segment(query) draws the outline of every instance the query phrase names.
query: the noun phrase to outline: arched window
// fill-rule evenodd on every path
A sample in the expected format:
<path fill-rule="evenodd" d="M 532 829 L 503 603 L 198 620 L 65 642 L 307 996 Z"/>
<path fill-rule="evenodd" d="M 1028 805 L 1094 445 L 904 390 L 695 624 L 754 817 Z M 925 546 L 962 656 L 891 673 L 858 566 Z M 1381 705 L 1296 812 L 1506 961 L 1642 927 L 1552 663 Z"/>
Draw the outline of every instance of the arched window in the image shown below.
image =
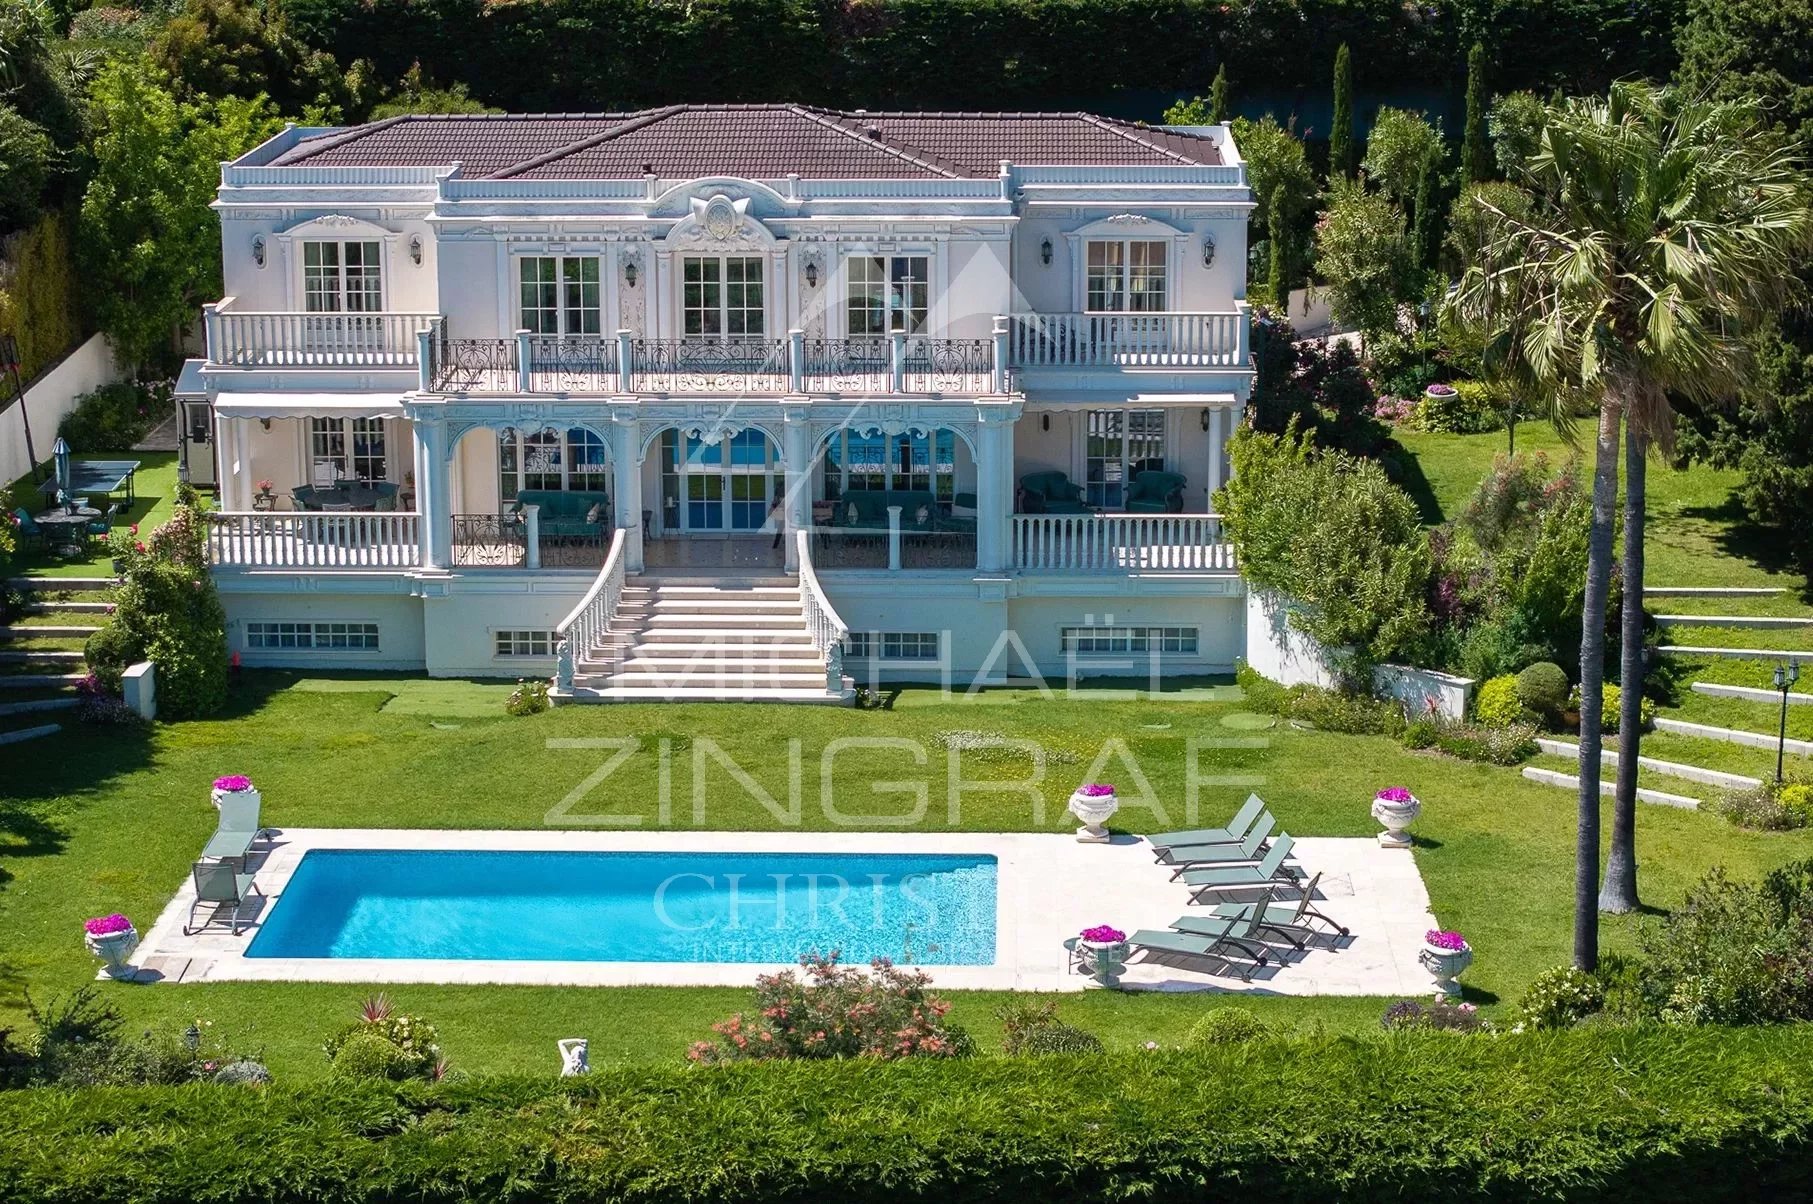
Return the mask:
<path fill-rule="evenodd" d="M 513 501 L 521 490 L 608 491 L 610 479 L 607 445 L 601 435 L 588 429 L 573 427 L 563 432 L 554 428 L 523 432 L 509 427 L 499 432 L 498 458 L 500 477 L 500 497 L 505 504 Z"/>

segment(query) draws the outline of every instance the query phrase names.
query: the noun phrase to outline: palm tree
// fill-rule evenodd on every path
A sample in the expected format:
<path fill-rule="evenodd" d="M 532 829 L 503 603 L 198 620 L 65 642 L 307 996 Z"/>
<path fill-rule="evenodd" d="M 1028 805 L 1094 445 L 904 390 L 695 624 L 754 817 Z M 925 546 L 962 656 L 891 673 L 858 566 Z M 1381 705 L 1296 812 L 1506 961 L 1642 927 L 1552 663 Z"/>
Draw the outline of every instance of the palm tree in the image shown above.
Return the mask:
<path fill-rule="evenodd" d="M 1567 434 L 1573 418 L 1597 411 L 1597 445 L 1582 637 L 1578 827 L 1575 884 L 1574 961 L 1585 970 L 1597 963 L 1601 744 L 1606 611 L 1611 582 L 1621 423 L 1629 428 L 1619 781 L 1604 902 L 1611 911 L 1635 907 L 1634 792 L 1642 671 L 1643 466 L 1651 444 L 1668 447 L 1673 433 L 1671 395 L 1713 405 L 1730 399 L 1754 372 L 1746 336 L 1797 294 L 1796 262 L 1813 248 L 1813 188 L 1799 164 L 1749 103 L 1717 103 L 1635 83 L 1620 83 L 1605 97 L 1570 99 L 1548 107 L 1537 151 L 1514 181 L 1529 193 L 1529 214 L 1515 216 L 1475 195 L 1490 233 L 1450 302 L 1457 317 L 1484 329 L 1487 366 L 1549 401 L 1552 419 Z"/>

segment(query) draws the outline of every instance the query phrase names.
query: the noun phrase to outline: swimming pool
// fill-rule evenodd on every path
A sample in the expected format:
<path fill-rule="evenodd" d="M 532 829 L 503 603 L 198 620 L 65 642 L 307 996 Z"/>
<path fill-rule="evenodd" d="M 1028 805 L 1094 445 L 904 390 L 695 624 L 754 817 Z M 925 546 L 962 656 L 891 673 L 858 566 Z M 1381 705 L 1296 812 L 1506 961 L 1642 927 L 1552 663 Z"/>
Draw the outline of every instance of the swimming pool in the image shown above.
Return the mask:
<path fill-rule="evenodd" d="M 923 965 L 989 965 L 995 961 L 997 860 L 994 856 L 941 854 L 588 852 L 316 849 L 305 853 L 244 955 L 249 958 L 341 958 L 533 961 L 779 963 L 809 952 L 838 950 L 846 962 L 865 962 L 877 956 Z"/>

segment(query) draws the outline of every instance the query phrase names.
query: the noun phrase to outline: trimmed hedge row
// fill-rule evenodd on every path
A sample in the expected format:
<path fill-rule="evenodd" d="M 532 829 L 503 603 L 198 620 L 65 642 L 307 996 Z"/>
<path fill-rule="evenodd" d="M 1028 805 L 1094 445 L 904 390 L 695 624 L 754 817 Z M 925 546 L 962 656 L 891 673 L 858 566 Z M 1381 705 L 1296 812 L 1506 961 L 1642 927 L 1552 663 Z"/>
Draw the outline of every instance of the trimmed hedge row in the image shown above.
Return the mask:
<path fill-rule="evenodd" d="M 15 1204 L 42 1202 L 339 1201 L 941 1201 L 1173 1199 L 1328 1200 L 1712 1200 L 1813 1191 L 1813 1030 L 1799 1026 L 1768 1029 L 1584 1030 L 1492 1038 L 1419 1033 L 1369 1039 L 1310 1037 L 1246 1042 L 1209 1051 L 900 1063 L 787 1063 L 596 1073 L 586 1080 L 476 1079 L 433 1086 L 184 1087 L 0 1093 L 0 1198 Z"/>
<path fill-rule="evenodd" d="M 1258 4 L 1200 0 L 891 0 L 838 4 L 809 0 L 698 0 L 682 5 L 635 0 L 546 0 L 493 5 L 471 0 L 285 0 L 285 19 L 304 40 L 348 62 L 374 57 L 382 78 L 397 78 L 417 60 L 432 80 L 467 83 L 476 97 L 509 110 L 576 110 L 700 101 L 797 101 L 841 107 L 969 108 L 1099 107 L 1116 91 L 1136 88 L 1161 110 L 1165 93 L 1206 91 L 1218 65 L 1227 65 L 1237 106 L 1262 89 L 1282 104 L 1327 97 L 1336 49 L 1350 42 L 1362 89 L 1459 90 L 1470 44 L 1481 40 L 1492 58 L 1492 89 L 1596 90 L 1622 75 L 1668 76 L 1681 0 L 1464 0 L 1434 7 L 1393 0 L 1310 0 Z"/>

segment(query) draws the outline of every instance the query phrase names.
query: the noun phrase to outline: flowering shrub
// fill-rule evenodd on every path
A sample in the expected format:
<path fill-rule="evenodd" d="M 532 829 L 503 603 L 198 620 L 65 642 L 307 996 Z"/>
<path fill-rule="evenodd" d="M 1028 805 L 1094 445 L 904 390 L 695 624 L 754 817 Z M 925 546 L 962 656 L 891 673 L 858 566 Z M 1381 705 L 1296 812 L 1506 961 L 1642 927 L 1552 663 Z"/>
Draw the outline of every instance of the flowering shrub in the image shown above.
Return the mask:
<path fill-rule="evenodd" d="M 1394 396 L 1388 394 L 1378 397 L 1373 408 L 1374 417 L 1390 425 L 1397 426 L 1409 423 L 1417 410 L 1417 399 Z"/>
<path fill-rule="evenodd" d="M 1518 1026 L 1520 1030 L 1566 1028 L 1601 1010 L 1605 1001 L 1604 990 L 1594 976 L 1575 967 L 1567 966 L 1548 970 L 1539 975 L 1525 994 L 1520 1004 Z"/>
<path fill-rule="evenodd" d="M 1459 951 L 1467 947 L 1467 943 L 1462 935 L 1455 930 L 1428 930 L 1425 935 L 1425 942 L 1432 947 L 1452 952 Z"/>
<path fill-rule="evenodd" d="M 220 791 L 233 793 L 253 790 L 253 783 L 249 777 L 242 775 L 227 775 L 214 779 L 213 788 Z"/>
<path fill-rule="evenodd" d="M 1115 788 L 1108 784 L 1085 784 L 1078 787 L 1076 793 L 1088 797 L 1106 797 L 1115 794 Z"/>
<path fill-rule="evenodd" d="M 810 955 L 800 958 L 805 980 L 792 970 L 757 978 L 755 1017 L 739 1013 L 712 1027 L 717 1038 L 694 1043 L 687 1055 L 692 1062 L 709 1065 L 742 1060 L 813 1059 L 865 1057 L 889 1060 L 916 1057 L 961 1057 L 972 1052 L 973 1044 L 962 1028 L 944 1023 L 950 1004 L 926 993 L 931 978 L 922 971 L 900 969 L 886 959 L 876 959 L 869 970 L 841 965 L 836 951 L 828 956 Z"/>
<path fill-rule="evenodd" d="M 1406 803 L 1412 800 L 1413 794 L 1405 787 L 1389 787 L 1379 790 L 1375 795 L 1375 799 L 1393 803 Z"/>
<path fill-rule="evenodd" d="M 1500 730 L 1529 722 L 1530 715 L 1518 696 L 1516 675 L 1504 674 L 1492 678 L 1481 684 L 1476 693 L 1473 704 L 1474 718 L 1483 727 Z"/>
<path fill-rule="evenodd" d="M 99 936 L 110 935 L 126 931 L 132 928 L 131 921 L 123 914 L 116 913 L 110 915 L 88 919 L 84 924 L 85 931 L 90 935 Z"/>
<path fill-rule="evenodd" d="M 529 680 L 520 680 L 505 702 L 505 711 L 514 716 L 525 716 L 541 713 L 550 708 L 548 683 L 539 679 Z"/>
<path fill-rule="evenodd" d="M 1117 943 L 1126 940 L 1126 934 L 1120 930 L 1108 925 L 1100 925 L 1084 929 L 1081 934 L 1081 938 L 1086 941 L 1105 944 Z"/>
<path fill-rule="evenodd" d="M 388 997 L 382 993 L 361 1002 L 359 1019 L 324 1042 L 323 1050 L 337 1072 L 354 1077 L 375 1077 L 393 1079 L 440 1079 L 446 1076 L 447 1064 L 443 1057 L 436 1028 L 423 1019 L 396 1011 Z"/>
<path fill-rule="evenodd" d="M 1056 1016 L 1056 1002 L 1046 1001 L 1036 1004 L 1026 1003 L 1009 1005 L 996 1012 L 1003 1025 L 1003 1052 L 1009 1056 L 1100 1052 L 1102 1042 L 1094 1034 L 1063 1021 Z"/>
<path fill-rule="evenodd" d="M 1479 1015 L 1476 1005 L 1439 998 L 1430 1003 L 1406 999 L 1393 1004 L 1386 1011 L 1381 1019 L 1381 1026 L 1388 1031 L 1425 1030 L 1467 1033 L 1490 1032 L 1492 1025 Z"/>

